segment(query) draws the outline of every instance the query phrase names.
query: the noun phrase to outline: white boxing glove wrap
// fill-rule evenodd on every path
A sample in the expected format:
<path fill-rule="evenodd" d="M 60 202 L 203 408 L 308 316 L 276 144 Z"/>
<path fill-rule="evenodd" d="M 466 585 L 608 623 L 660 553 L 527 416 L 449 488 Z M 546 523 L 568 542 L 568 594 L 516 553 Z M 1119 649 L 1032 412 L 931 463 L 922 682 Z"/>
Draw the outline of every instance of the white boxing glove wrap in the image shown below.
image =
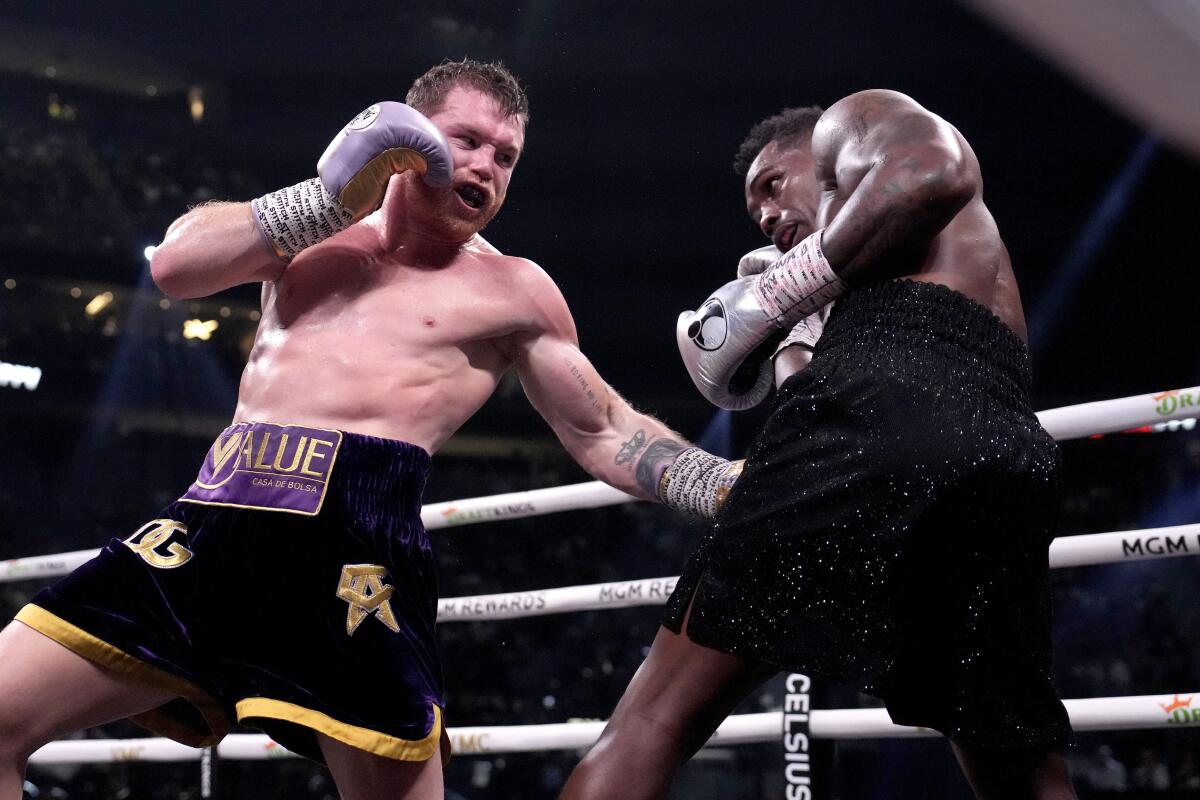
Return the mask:
<path fill-rule="evenodd" d="M 354 215 L 327 191 L 318 177 L 269 193 L 250 202 L 257 225 L 279 258 L 290 260 L 302 250 L 326 239 L 350 225 Z"/>
<path fill-rule="evenodd" d="M 743 461 L 730 461 L 716 456 L 696 447 L 690 447 L 681 451 L 663 474 L 659 486 L 659 498 L 668 507 L 707 519 L 712 519 L 723 504 L 742 470 Z"/>
<path fill-rule="evenodd" d="M 791 249 L 778 262 L 754 277 L 754 291 L 760 305 L 778 327 L 789 328 L 846 292 L 848 286 L 834 271 L 824 255 L 821 244 L 824 229 L 819 229 Z"/>
<path fill-rule="evenodd" d="M 326 239 L 380 207 L 391 176 L 416 169 L 430 186 L 447 187 L 452 183 L 453 155 L 444 135 L 436 125 L 417 110 L 398 102 L 384 101 L 371 106 L 353 118 L 331 141 L 317 164 L 318 177 L 263 196 L 251 202 L 255 221 L 276 255 L 287 261 L 302 250 Z"/>

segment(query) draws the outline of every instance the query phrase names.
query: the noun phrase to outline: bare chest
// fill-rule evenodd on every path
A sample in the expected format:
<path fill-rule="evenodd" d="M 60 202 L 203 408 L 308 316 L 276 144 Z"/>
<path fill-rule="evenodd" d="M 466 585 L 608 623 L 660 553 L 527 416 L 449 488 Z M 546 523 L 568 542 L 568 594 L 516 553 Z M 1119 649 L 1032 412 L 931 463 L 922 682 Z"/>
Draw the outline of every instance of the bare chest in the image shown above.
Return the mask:
<path fill-rule="evenodd" d="M 362 258 L 335 264 L 324 262 L 292 265 L 282 279 L 264 291 L 264 331 L 286 339 L 317 337 L 344 340 L 348 346 L 422 348 L 459 347 L 486 340 L 495 340 L 511 332 L 521 315 L 520 300 L 501 291 L 494 278 L 475 264 L 458 262 L 437 268 L 416 267 L 395 263 L 380 263 Z"/>

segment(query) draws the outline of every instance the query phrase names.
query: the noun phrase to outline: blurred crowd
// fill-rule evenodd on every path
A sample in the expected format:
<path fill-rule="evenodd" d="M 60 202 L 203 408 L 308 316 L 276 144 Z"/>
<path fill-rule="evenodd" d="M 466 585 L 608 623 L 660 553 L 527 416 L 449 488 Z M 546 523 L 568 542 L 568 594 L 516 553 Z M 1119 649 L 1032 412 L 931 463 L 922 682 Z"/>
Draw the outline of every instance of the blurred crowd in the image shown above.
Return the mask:
<path fill-rule="evenodd" d="M 144 98 L 125 98 L 75 87 L 63 88 L 50 82 L 0 77 L 3 100 L 0 104 L 0 242 L 45 246 L 52 250 L 98 254 L 157 242 L 169 223 L 186 208 L 213 199 L 247 199 L 263 192 L 246 170 L 223 162 L 211 131 L 202 129 L 181 113 L 179 98 L 154 102 Z"/>

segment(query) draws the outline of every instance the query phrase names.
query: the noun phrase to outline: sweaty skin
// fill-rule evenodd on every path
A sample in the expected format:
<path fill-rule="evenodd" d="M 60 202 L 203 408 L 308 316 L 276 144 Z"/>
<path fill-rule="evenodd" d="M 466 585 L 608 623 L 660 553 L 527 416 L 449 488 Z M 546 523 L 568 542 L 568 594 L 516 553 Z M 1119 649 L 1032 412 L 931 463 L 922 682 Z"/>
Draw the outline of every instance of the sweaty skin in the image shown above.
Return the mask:
<path fill-rule="evenodd" d="M 1022 338 L 1026 336 L 1020 301 L 1007 253 L 990 214 L 983 203 L 979 166 L 972 151 L 954 128 L 900 93 L 871 90 L 847 97 L 824 112 L 813 134 L 811 163 L 807 154 L 773 144 L 764 147 L 749 170 L 746 186 L 747 209 L 766 235 L 785 250 L 824 225 L 823 250 L 834 269 L 851 283 L 905 278 L 937 282 L 959 291 L 990 309 Z M 668 796 L 677 768 L 704 744 L 720 722 L 774 672 L 774 668 L 705 646 L 687 636 L 690 611 L 683 617 L 681 634 L 662 626 L 599 739 L 572 774 L 559 800 L 657 800 Z M 1076 800 L 1062 753 L 966 749 L 952 741 L 953 751 L 979 800 Z M 819 180 L 820 205 L 812 198 L 813 179 Z M 806 353 L 801 346 L 785 350 Z"/>
<path fill-rule="evenodd" d="M 767 238 L 784 253 L 815 230 L 821 194 L 817 180 L 811 147 L 809 141 L 784 143 L 774 139 L 761 149 L 747 171 L 744 188 L 747 212 Z M 805 345 L 794 345 L 781 349 L 773 358 L 775 385 L 780 387 L 787 378 L 807 367 L 812 358 L 813 350 Z"/>
<path fill-rule="evenodd" d="M 215 204 L 194 209 L 175 223 L 151 262 L 155 279 L 165 292 L 186 297 L 210 294 L 243 282 L 263 281 L 261 324 L 240 384 L 235 421 L 293 422 L 409 441 L 433 453 L 489 398 L 505 371 L 515 366 L 530 400 L 580 464 L 598 478 L 635 495 L 654 500 L 657 480 L 671 459 L 645 445 L 664 439 L 676 444 L 681 438 L 656 420 L 637 413 L 606 384 L 580 350 L 570 311 L 554 282 L 534 262 L 504 255 L 476 234 L 501 207 L 524 140 L 524 120 L 505 115 L 492 98 L 459 86 L 430 118 L 446 135 L 456 158 L 452 189 L 470 184 L 485 193 L 484 206 L 475 210 L 456 191 L 429 188 L 412 171 L 392 178 L 381 209 L 340 234 L 304 251 L 286 266 L 275 258 L 253 225 L 247 204 Z"/>
<path fill-rule="evenodd" d="M 780 250 L 785 252 L 814 231 L 821 198 L 821 190 L 815 175 L 815 165 L 810 144 L 806 137 L 805 141 L 784 143 L 779 140 L 772 140 L 760 150 L 747 171 L 744 188 L 747 212 L 763 233 Z"/>
<path fill-rule="evenodd" d="M 240 384 L 237 420 L 305 420 L 311 424 L 412 442 L 432 453 L 485 402 L 515 358 L 514 337 L 519 332 L 554 330 L 565 341 L 574 342 L 569 319 L 554 318 L 563 303 L 550 279 L 531 262 L 504 256 L 477 236 L 440 263 L 423 260 L 408 245 L 386 252 L 381 214 L 341 236 L 300 253 L 279 280 L 262 286 L 263 319 Z M 394 186 L 387 203 L 397 202 Z"/>
<path fill-rule="evenodd" d="M 432 189 L 411 171 L 391 178 L 381 210 L 286 263 L 278 259 L 256 226 L 249 203 L 211 203 L 191 210 L 171 226 L 151 262 L 152 276 L 163 291 L 175 297 L 203 297 L 242 283 L 262 282 L 262 321 L 240 385 L 235 420 L 301 424 L 405 440 L 433 452 L 490 396 L 504 371 L 516 367 L 529 397 L 577 461 L 593 475 L 635 495 L 655 500 L 660 476 L 683 446 L 679 437 L 657 421 L 636 412 L 606 384 L 579 350 L 572 317 L 554 282 L 531 261 L 504 256 L 477 235 L 501 207 L 524 140 L 524 119 L 507 115 L 488 95 L 458 86 L 429 117 L 444 133 L 455 156 L 452 188 Z M 73 731 L 158 708 L 176 696 L 172 691 L 135 682 L 94 664 L 24 624 L 11 624 L 0 635 L 0 799 L 18 799 L 29 754 L 47 742 Z M 430 800 L 444 797 L 440 752 L 422 763 L 381 758 L 317 732 L 316 738 L 343 800 L 374 800 L 382 796 Z"/>
<path fill-rule="evenodd" d="M 816 227 L 825 227 L 822 243 L 824 253 L 839 275 L 853 284 L 873 280 L 903 278 L 940 283 L 963 294 L 991 310 L 1023 340 L 1027 340 L 1025 320 L 1010 260 L 996 225 L 983 201 L 980 168 L 974 152 L 956 128 L 901 93 L 885 90 L 868 90 L 846 97 L 829 108 L 818 121 L 811 140 L 816 173 L 822 192 Z"/>

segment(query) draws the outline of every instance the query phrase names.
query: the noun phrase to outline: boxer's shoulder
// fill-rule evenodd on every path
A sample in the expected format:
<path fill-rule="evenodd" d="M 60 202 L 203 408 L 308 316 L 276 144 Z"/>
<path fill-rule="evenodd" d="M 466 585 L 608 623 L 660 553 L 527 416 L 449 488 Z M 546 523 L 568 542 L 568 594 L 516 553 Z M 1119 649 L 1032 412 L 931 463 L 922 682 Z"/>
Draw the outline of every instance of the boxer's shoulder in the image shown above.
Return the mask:
<path fill-rule="evenodd" d="M 514 256 L 497 254 L 492 256 L 487 271 L 493 289 L 492 296 L 506 305 L 511 316 L 512 332 L 520 336 L 548 334 L 565 336 L 573 341 L 576 335 L 573 319 L 565 298 L 553 278 L 539 265 L 530 259 Z"/>
<path fill-rule="evenodd" d="M 847 126 L 853 129 L 856 125 L 865 127 L 883 117 L 897 112 L 906 113 L 926 111 L 914 99 L 900 92 L 884 89 L 869 89 L 853 93 L 837 101 L 823 113 L 818 123 L 827 127 L 831 125 Z"/>
<path fill-rule="evenodd" d="M 471 253 L 482 256 L 503 256 L 502 251 L 491 243 L 478 233 L 476 233 L 461 246 L 465 253 Z"/>
<path fill-rule="evenodd" d="M 547 292 L 558 295 L 558 288 L 548 273 L 532 260 L 514 255 L 505 254 L 477 235 L 463 247 L 464 253 L 481 266 L 483 271 L 491 280 L 504 283 L 514 295 L 534 294 L 539 295 Z"/>
<path fill-rule="evenodd" d="M 554 283 L 539 265 L 526 258 L 502 253 L 490 245 L 484 243 L 485 247 L 465 246 L 461 260 L 466 263 L 474 274 L 493 288 L 501 286 L 506 287 L 511 294 L 519 295 L 529 291 L 540 291 L 548 283 Z"/>
<path fill-rule="evenodd" d="M 879 145 L 880 135 L 889 141 L 897 137 L 905 138 L 911 135 L 926 139 L 930 132 L 930 125 L 947 124 L 911 97 L 900 92 L 884 89 L 868 89 L 846 96 L 832 105 L 824 112 L 814 128 L 812 146 L 815 154 L 821 154 L 831 149 L 856 148 L 869 148 L 871 144 Z"/>
<path fill-rule="evenodd" d="M 546 331 L 569 332 L 574 338 L 574 323 L 566 300 L 553 278 L 537 264 L 527 259 L 514 259 L 512 278 L 511 284 L 528 305 L 529 320 L 534 330 Z"/>

